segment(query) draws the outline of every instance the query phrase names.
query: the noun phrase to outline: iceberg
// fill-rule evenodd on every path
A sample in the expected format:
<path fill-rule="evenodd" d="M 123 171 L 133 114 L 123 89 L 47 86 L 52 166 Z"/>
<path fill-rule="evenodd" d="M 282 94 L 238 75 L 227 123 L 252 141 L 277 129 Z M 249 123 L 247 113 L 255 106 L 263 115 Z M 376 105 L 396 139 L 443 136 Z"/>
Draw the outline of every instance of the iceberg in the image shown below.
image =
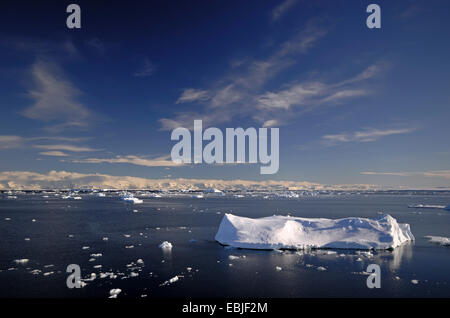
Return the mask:
<path fill-rule="evenodd" d="M 121 195 L 120 200 L 121 200 L 127 203 L 136 204 L 142 204 L 143 202 L 143 200 L 135 197 L 131 194 L 126 194 L 122 196 Z"/>
<path fill-rule="evenodd" d="M 330 248 L 337 249 L 360 249 L 364 250 L 377 249 L 392 249 L 406 242 L 414 240 L 409 224 L 400 224 L 391 216 L 386 214 L 374 219 L 351 217 L 341 219 L 307 218 L 284 216 L 275 216 L 252 219 L 229 214 L 225 214 L 222 220 L 215 238 L 220 244 L 238 248 L 271 250 L 284 249 Z"/>
<path fill-rule="evenodd" d="M 425 236 L 425 238 L 430 239 L 428 240 L 432 243 L 438 244 L 444 246 L 450 246 L 450 238 L 446 237 L 436 236 Z"/>

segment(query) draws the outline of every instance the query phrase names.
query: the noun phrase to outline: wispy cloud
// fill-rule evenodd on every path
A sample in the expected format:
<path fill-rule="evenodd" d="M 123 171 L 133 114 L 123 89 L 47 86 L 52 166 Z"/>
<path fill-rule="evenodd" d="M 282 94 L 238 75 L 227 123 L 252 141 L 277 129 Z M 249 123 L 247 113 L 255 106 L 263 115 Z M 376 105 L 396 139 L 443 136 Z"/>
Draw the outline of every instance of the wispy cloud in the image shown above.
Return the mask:
<path fill-rule="evenodd" d="M 348 133 L 333 134 L 327 135 L 322 136 L 322 143 L 329 146 L 336 145 L 341 143 L 360 142 L 372 142 L 384 137 L 395 135 L 404 134 L 410 133 L 416 130 L 415 128 L 400 128 L 396 129 L 369 129 Z"/>
<path fill-rule="evenodd" d="M 75 143 L 81 142 L 91 138 L 87 137 L 81 137 L 77 138 L 75 137 L 53 136 L 44 136 L 30 137 L 26 137 L 15 135 L 0 135 L 0 149 L 12 149 L 28 147 L 32 146 L 36 147 L 32 144 L 37 141 L 41 142 L 42 141 L 61 141 Z M 49 147 L 59 147 L 52 145 L 37 145 L 37 148 L 47 147 L 45 149 L 51 149 Z M 66 148 L 71 146 L 61 146 Z M 61 149 L 60 147 L 58 148 L 51 148 L 54 149 Z"/>
<path fill-rule="evenodd" d="M 100 55 L 104 55 L 106 51 L 106 48 L 104 42 L 97 38 L 93 38 L 86 41 L 85 40 L 85 45 L 90 48 L 92 49 Z"/>
<path fill-rule="evenodd" d="M 10 149 L 19 148 L 23 146 L 25 140 L 23 137 L 14 135 L 0 135 L 0 149 Z"/>
<path fill-rule="evenodd" d="M 284 14 L 296 5 L 299 1 L 300 0 L 284 0 L 284 1 L 272 10 L 272 16 L 271 14 L 272 21 L 276 21 L 280 19 Z"/>
<path fill-rule="evenodd" d="M 145 58 L 142 67 L 137 71 L 134 74 L 133 72 L 133 76 L 138 77 L 147 77 L 153 74 L 155 70 L 155 67 L 153 63 L 147 58 Z"/>
<path fill-rule="evenodd" d="M 195 119 L 202 119 L 205 125 L 220 124 L 228 121 L 237 116 L 252 116 L 257 110 L 254 105 L 256 97 L 260 95 L 260 91 L 268 81 L 283 70 L 295 63 L 295 57 L 309 52 L 316 44 L 322 38 L 328 33 L 327 29 L 309 21 L 303 30 L 290 39 L 282 43 L 265 59 L 246 59 L 232 68 L 232 72 L 220 78 L 207 88 L 189 88 L 184 90 L 175 103 L 194 103 L 203 107 L 202 111 L 179 112 L 172 118 L 160 118 L 161 130 L 169 130 L 181 126 L 186 127 L 186 123 L 191 122 Z M 269 119 L 264 119 L 263 122 Z"/>
<path fill-rule="evenodd" d="M 23 111 L 22 114 L 26 117 L 37 120 L 55 123 L 54 125 L 46 128 L 53 130 L 60 130 L 66 128 L 82 128 L 87 126 L 88 122 L 93 113 L 82 103 L 78 99 L 82 92 L 71 82 L 67 78 L 62 71 L 59 66 L 53 63 L 38 61 L 32 66 L 31 75 L 34 82 L 34 87 L 28 91 L 28 95 L 34 100 L 34 104 Z"/>
<path fill-rule="evenodd" d="M 69 155 L 65 153 L 60 151 L 44 151 L 46 152 L 41 152 L 38 154 L 45 156 L 50 156 L 61 157 L 65 157 Z"/>
<path fill-rule="evenodd" d="M 55 144 L 51 145 L 34 145 L 33 147 L 38 149 L 55 150 L 62 150 L 74 152 L 92 152 L 101 150 L 88 147 L 79 146 L 63 144 Z"/>
<path fill-rule="evenodd" d="M 209 99 L 210 99 L 209 92 L 206 90 L 188 88 L 190 89 L 184 89 L 182 95 L 180 96 L 176 102 L 176 104 L 190 102 L 201 101 L 205 101 Z"/>
<path fill-rule="evenodd" d="M 415 172 L 382 172 L 368 171 L 362 172 L 359 174 L 364 175 L 371 175 L 390 176 L 412 177 L 414 177 L 413 176 L 426 177 L 437 177 L 441 178 L 450 179 L 450 170 L 431 170 L 433 171 Z"/>
<path fill-rule="evenodd" d="M 141 166 L 152 167 L 171 167 L 182 166 L 182 164 L 176 163 L 171 160 L 170 156 L 166 156 L 150 159 L 149 158 L 132 155 L 128 155 L 124 156 L 116 156 L 113 158 L 91 158 L 76 160 L 71 161 L 77 163 L 89 163 L 96 164 L 105 163 L 118 164 L 123 163 Z"/>

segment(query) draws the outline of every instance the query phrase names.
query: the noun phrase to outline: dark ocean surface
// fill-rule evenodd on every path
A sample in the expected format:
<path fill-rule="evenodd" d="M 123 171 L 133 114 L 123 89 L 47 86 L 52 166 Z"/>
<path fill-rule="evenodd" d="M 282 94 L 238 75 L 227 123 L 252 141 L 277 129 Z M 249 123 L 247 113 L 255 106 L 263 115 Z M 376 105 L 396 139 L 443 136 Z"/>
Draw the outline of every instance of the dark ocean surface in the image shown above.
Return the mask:
<path fill-rule="evenodd" d="M 64 200 L 51 194 L 45 199 L 42 194 L 20 194 L 17 199 L 8 199 L 6 194 L 0 195 L 0 297 L 108 297 L 111 289 L 119 288 L 123 291 L 117 297 L 397 297 L 450 297 L 450 248 L 430 243 L 426 235 L 450 237 L 450 211 L 438 209 L 414 209 L 406 206 L 414 203 L 445 205 L 450 204 L 450 195 L 329 195 L 291 199 L 279 198 L 268 200 L 258 197 L 235 198 L 231 196 L 197 198 L 183 197 L 144 198 L 144 204 L 132 205 L 121 202 L 117 194 L 103 197 L 82 194 L 82 200 Z M 224 247 L 215 242 L 214 237 L 224 213 L 250 217 L 262 217 L 276 214 L 306 217 L 341 218 L 351 216 L 377 218 L 380 212 L 389 213 L 401 223 L 409 223 L 417 241 L 390 251 L 375 251 L 372 257 L 350 250 L 294 252 L 240 250 Z M 95 273 L 95 279 L 86 281 L 86 287 L 70 289 L 66 286 L 68 264 L 79 264 L 84 279 Z M 367 275 L 363 273 L 372 262 L 381 266 L 381 289 L 369 289 L 366 285 Z M 158 247 L 164 241 L 172 242 L 172 251 L 165 251 Z M 116 277 L 101 277 L 101 273 L 113 273 Z M 15 263 L 20 259 L 29 259 L 25 264 Z M 172 283 L 166 281 L 176 276 L 179 280 Z"/>

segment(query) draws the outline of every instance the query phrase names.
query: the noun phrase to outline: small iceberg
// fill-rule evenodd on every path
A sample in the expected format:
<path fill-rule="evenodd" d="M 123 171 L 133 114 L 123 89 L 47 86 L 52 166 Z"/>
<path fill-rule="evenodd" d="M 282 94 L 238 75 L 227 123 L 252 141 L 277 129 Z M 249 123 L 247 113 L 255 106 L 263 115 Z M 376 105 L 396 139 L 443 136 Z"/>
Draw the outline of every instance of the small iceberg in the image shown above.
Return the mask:
<path fill-rule="evenodd" d="M 142 204 L 144 200 L 136 198 L 131 194 L 126 194 L 120 198 L 121 200 L 127 202 L 125 203 L 138 204 Z"/>
<path fill-rule="evenodd" d="M 122 291 L 121 289 L 117 288 L 115 289 L 111 289 L 109 293 L 110 294 L 109 298 L 117 298 L 117 297 Z"/>
<path fill-rule="evenodd" d="M 173 247 L 172 243 L 168 242 L 169 241 L 165 241 L 163 242 L 159 245 L 159 249 L 160 248 L 164 250 L 171 250 Z"/>
<path fill-rule="evenodd" d="M 432 209 L 443 209 L 450 210 L 450 205 L 448 206 L 441 205 L 437 205 L 419 204 L 414 204 L 412 205 L 408 205 L 408 208 L 415 208 Z"/>
<path fill-rule="evenodd" d="M 436 236 L 425 236 L 425 238 L 429 239 L 430 243 L 439 244 L 437 245 L 446 246 L 450 246 L 450 238 L 446 237 Z"/>
<path fill-rule="evenodd" d="M 236 248 L 276 250 L 283 249 L 331 248 L 338 249 L 361 249 L 365 250 L 376 249 L 392 249 L 406 242 L 414 240 L 409 224 L 400 224 L 391 216 L 386 214 L 376 219 L 353 217 L 338 219 L 312 218 L 305 218 L 285 216 L 273 216 L 254 219 L 245 217 L 241 217 L 230 214 L 225 214 L 214 239 L 223 245 L 228 245 Z"/>

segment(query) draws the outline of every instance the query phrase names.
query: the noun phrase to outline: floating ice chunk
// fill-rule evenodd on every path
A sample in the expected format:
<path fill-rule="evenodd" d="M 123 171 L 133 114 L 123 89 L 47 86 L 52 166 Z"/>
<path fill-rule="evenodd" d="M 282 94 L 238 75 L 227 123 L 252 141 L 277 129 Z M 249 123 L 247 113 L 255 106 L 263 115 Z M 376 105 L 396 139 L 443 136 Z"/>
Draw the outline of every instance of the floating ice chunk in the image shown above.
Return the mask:
<path fill-rule="evenodd" d="M 129 238 L 132 236 L 128 234 L 124 234 L 124 237 Z"/>
<path fill-rule="evenodd" d="M 277 266 L 275 267 L 276 271 L 281 271 L 282 269 L 282 267 Z"/>
<path fill-rule="evenodd" d="M 192 269 L 191 267 L 187 267 L 186 269 L 189 273 Z"/>
<path fill-rule="evenodd" d="M 5 218 L 6 221 L 10 221 L 12 219 L 8 217 Z"/>
<path fill-rule="evenodd" d="M 98 253 L 94 254 L 91 254 L 90 256 L 95 258 L 102 257 L 102 253 Z"/>
<path fill-rule="evenodd" d="M 131 194 L 127 194 L 127 195 L 121 197 L 120 199 L 125 202 L 127 203 L 134 204 L 142 204 L 144 200 L 136 198 L 132 195 Z"/>
<path fill-rule="evenodd" d="M 125 246 L 126 249 L 130 249 L 134 248 L 134 245 L 129 245 Z"/>
<path fill-rule="evenodd" d="M 444 246 L 450 246 L 450 238 L 446 237 L 434 236 L 425 236 L 425 238 L 428 238 L 432 244 L 433 243 L 438 244 Z"/>
<path fill-rule="evenodd" d="M 416 208 L 433 209 L 446 209 L 446 206 L 442 205 L 437 205 L 419 204 L 415 204 L 411 205 L 408 205 L 408 208 Z"/>
<path fill-rule="evenodd" d="M 92 267 L 94 268 L 102 268 L 102 265 L 98 264 L 100 265 L 96 265 Z"/>
<path fill-rule="evenodd" d="M 317 270 L 320 271 L 325 271 L 328 269 L 324 268 L 326 267 L 321 266 L 317 267 Z"/>
<path fill-rule="evenodd" d="M 44 276 L 48 276 L 54 274 L 54 273 L 52 270 L 51 272 L 47 272 L 43 273 Z"/>
<path fill-rule="evenodd" d="M 110 294 L 109 298 L 117 298 L 117 297 L 121 292 L 122 290 L 118 288 L 114 289 L 111 289 L 109 293 Z"/>
<path fill-rule="evenodd" d="M 418 280 L 414 279 L 410 281 L 412 282 L 410 283 L 414 284 L 418 284 L 420 282 Z"/>
<path fill-rule="evenodd" d="M 138 259 L 136 263 L 138 264 L 142 264 L 140 265 L 144 264 L 144 261 L 142 259 Z"/>
<path fill-rule="evenodd" d="M 24 238 L 25 241 L 30 241 L 30 238 Z"/>
<path fill-rule="evenodd" d="M 23 265 L 28 263 L 29 261 L 29 259 L 27 259 L 23 258 L 25 259 L 20 259 L 14 260 L 15 263 Z"/>
<path fill-rule="evenodd" d="M 179 280 L 179 277 L 177 276 L 175 276 L 168 280 L 168 281 L 170 284 L 175 282 Z"/>
<path fill-rule="evenodd" d="M 168 242 L 169 241 L 165 241 L 163 242 L 158 246 L 162 249 L 169 250 L 171 250 L 173 247 L 172 243 Z"/>
<path fill-rule="evenodd" d="M 90 249 L 90 247 L 88 246 L 83 246 L 82 249 L 85 250 Z"/>
<path fill-rule="evenodd" d="M 239 259 L 239 256 L 229 255 L 228 259 L 229 258 L 231 260 Z"/>
<path fill-rule="evenodd" d="M 103 241 L 108 241 L 108 237 L 103 237 Z"/>
<path fill-rule="evenodd" d="M 391 215 L 384 215 L 375 219 L 352 217 L 340 219 L 310 218 L 279 216 L 266 217 L 257 219 L 236 216 L 231 214 L 225 214 L 222 220 L 215 238 L 219 243 L 238 248 L 261 249 L 294 249 L 317 248 L 356 249 L 392 249 L 403 243 L 415 239 L 408 224 L 399 224 Z"/>
<path fill-rule="evenodd" d="M 135 277 L 139 276 L 139 273 L 133 272 L 131 272 L 129 276 L 130 277 Z"/>
<path fill-rule="evenodd" d="M 30 273 L 34 275 L 37 275 L 41 273 L 42 271 L 38 269 L 33 269 L 35 270 L 31 270 Z"/>

